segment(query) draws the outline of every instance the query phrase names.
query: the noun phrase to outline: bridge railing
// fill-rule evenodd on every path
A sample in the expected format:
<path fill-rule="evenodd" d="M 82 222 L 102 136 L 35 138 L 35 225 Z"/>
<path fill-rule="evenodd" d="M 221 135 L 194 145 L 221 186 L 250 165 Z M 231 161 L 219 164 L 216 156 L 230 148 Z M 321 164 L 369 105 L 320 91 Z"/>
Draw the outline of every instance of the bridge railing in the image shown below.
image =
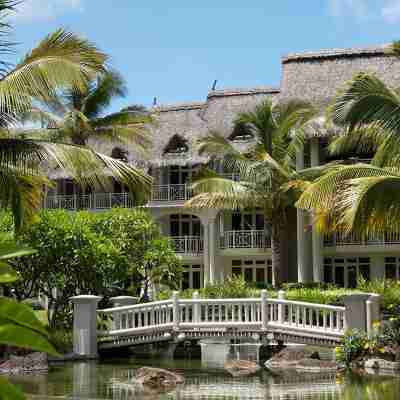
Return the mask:
<path fill-rule="evenodd" d="M 345 307 L 308 303 L 296 301 L 290 301 L 282 299 L 268 299 L 267 307 L 268 321 L 268 325 L 280 328 L 288 328 L 313 332 L 325 332 L 343 334 L 347 328 L 345 315 L 346 311 Z"/>
<path fill-rule="evenodd" d="M 113 336 L 124 335 L 127 333 L 142 333 L 156 329 L 162 329 L 173 326 L 173 313 L 172 300 L 160 301 L 112 308 L 96 311 L 104 328 L 97 333 L 101 336 Z"/>
<path fill-rule="evenodd" d="M 345 307 L 286 300 L 284 291 L 278 292 L 278 298 L 267 298 L 267 291 L 262 289 L 260 298 L 214 299 L 201 299 L 196 291 L 191 299 L 180 299 L 177 292 L 168 300 L 97 310 L 97 303 L 102 298 L 94 296 L 77 296 L 72 299 L 74 306 L 74 352 L 82 355 L 93 356 L 97 351 L 97 338 L 100 337 L 103 345 L 118 347 L 128 338 L 130 343 L 138 337 L 142 340 L 168 340 L 180 332 L 185 335 L 202 331 L 215 331 L 224 332 L 244 330 L 263 333 L 274 332 L 285 335 L 296 335 L 303 338 L 314 338 L 337 342 L 344 334 L 347 329 L 359 329 L 370 333 L 374 322 L 380 320 L 378 295 L 363 293 L 349 295 L 344 298 Z"/>
<path fill-rule="evenodd" d="M 183 329 L 212 328 L 226 328 L 251 327 L 263 330 L 271 328 L 277 328 L 329 333 L 335 335 L 342 335 L 346 328 L 345 307 L 301 302 L 283 299 L 284 294 L 280 291 L 280 299 L 266 298 L 266 292 L 262 292 L 262 298 L 212 299 L 201 299 L 196 292 L 192 299 L 179 299 L 176 292 L 171 300 L 161 301 L 113 308 L 97 311 L 106 328 L 98 334 L 102 336 L 121 336 L 129 334 L 142 333 L 156 329 L 172 328 L 176 330 Z"/>

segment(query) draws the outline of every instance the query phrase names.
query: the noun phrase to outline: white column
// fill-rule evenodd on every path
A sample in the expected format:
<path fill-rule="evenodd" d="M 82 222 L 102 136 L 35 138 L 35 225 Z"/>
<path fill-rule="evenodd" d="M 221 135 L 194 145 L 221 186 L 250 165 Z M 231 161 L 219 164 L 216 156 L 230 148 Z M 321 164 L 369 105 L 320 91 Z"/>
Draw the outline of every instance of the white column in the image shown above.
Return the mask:
<path fill-rule="evenodd" d="M 313 282 L 322 282 L 322 272 L 323 254 L 323 237 L 317 230 L 314 224 L 312 226 L 312 248 L 313 270 Z M 311 166 L 315 167 L 320 165 L 319 148 L 319 138 L 313 138 L 310 143 L 311 147 Z"/>
<path fill-rule="evenodd" d="M 307 267 L 306 262 L 305 223 L 305 211 L 297 208 L 297 252 L 298 274 L 298 282 L 307 282 L 307 275 L 306 271 Z M 304 168 L 304 150 L 299 151 L 296 157 L 296 171 L 300 170 Z"/>
<path fill-rule="evenodd" d="M 204 285 L 210 284 L 214 284 L 216 280 L 215 262 L 217 249 L 216 242 L 216 223 L 217 211 L 213 210 L 203 217 L 201 219 L 203 224 L 204 230 Z"/>
<path fill-rule="evenodd" d="M 210 280 L 210 284 L 214 284 L 216 279 L 215 269 L 216 249 L 216 223 L 215 219 L 213 219 L 209 221 L 209 259 L 210 277 L 209 275 Z"/>
<path fill-rule="evenodd" d="M 93 358 L 97 357 L 97 305 L 101 298 L 102 297 L 88 295 L 71 297 L 70 299 L 74 306 L 73 317 L 73 352 L 78 355 L 88 358 Z"/>
<path fill-rule="evenodd" d="M 203 283 L 204 287 L 208 285 L 210 280 L 209 256 L 210 239 L 209 234 L 209 227 L 207 221 L 203 222 L 203 231 L 204 239 L 203 237 L 204 243 L 203 248 Z"/>

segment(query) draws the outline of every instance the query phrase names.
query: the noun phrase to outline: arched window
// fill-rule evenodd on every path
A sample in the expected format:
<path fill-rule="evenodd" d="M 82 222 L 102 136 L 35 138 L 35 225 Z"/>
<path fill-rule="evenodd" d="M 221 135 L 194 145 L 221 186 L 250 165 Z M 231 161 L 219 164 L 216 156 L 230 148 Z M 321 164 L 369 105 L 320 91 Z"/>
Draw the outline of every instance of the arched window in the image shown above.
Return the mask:
<path fill-rule="evenodd" d="M 188 147 L 187 142 L 185 139 L 180 136 L 176 134 L 172 137 L 167 145 L 164 150 L 164 154 L 182 154 L 187 152 L 188 151 Z"/>
<path fill-rule="evenodd" d="M 237 123 L 239 124 L 236 124 L 230 136 L 229 135 L 229 140 L 236 142 L 252 140 L 254 137 L 253 133 L 250 131 L 249 127 L 242 123 Z"/>

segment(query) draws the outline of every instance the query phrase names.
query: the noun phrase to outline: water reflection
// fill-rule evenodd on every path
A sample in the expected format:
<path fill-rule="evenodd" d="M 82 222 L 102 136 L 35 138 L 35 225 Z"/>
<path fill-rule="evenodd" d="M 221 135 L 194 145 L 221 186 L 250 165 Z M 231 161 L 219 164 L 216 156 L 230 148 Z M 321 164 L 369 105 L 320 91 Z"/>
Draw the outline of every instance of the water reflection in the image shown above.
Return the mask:
<path fill-rule="evenodd" d="M 225 400 L 231 399 L 306 400 L 394 400 L 400 398 L 400 379 L 391 377 L 341 376 L 334 374 L 288 374 L 277 376 L 273 376 L 265 371 L 253 377 L 242 378 L 232 378 L 222 370 L 201 367 L 200 363 L 195 361 L 188 362 L 166 361 L 161 366 L 159 360 L 152 363 L 156 366 L 173 369 L 185 373 L 185 384 L 170 393 L 161 395 L 149 394 L 145 395 L 138 386 L 134 384 L 134 376 L 136 368 L 143 365 L 152 365 L 148 360 L 142 362 L 134 361 L 129 364 L 120 360 L 109 363 L 79 363 L 63 365 L 55 368 L 47 375 L 16 377 L 12 380 L 20 385 L 30 398 L 44 400 L 56 399 L 105 400 L 130 400 L 159 399 L 182 400 L 212 399 Z"/>

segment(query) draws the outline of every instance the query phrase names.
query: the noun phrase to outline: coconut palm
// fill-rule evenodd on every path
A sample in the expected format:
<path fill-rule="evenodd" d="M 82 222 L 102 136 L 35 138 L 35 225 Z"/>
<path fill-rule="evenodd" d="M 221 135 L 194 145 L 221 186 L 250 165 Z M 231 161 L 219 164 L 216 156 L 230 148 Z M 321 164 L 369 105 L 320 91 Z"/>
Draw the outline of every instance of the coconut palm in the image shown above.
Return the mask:
<path fill-rule="evenodd" d="M 152 118 L 145 108 L 134 108 L 128 107 L 112 114 L 104 115 L 104 112 L 114 99 L 124 97 L 127 92 L 125 81 L 117 71 L 110 69 L 91 79 L 83 90 L 77 91 L 72 88 L 62 92 L 55 101 L 46 103 L 40 107 L 31 108 L 24 118 L 40 123 L 43 128 L 51 128 L 44 131 L 36 130 L 36 134 L 40 133 L 54 141 L 70 141 L 74 144 L 87 146 L 89 139 L 117 141 L 135 145 L 136 149 L 141 153 L 145 152 L 150 143 L 146 125 L 152 122 Z"/>
<path fill-rule="evenodd" d="M 0 60 L 0 131 L 0 205 L 4 207 L 11 206 L 15 216 L 17 227 L 21 226 L 23 220 L 40 202 L 41 186 L 44 182 L 42 166 L 56 166 L 64 169 L 67 174 L 77 179 L 81 184 L 95 186 L 108 184 L 110 174 L 134 191 L 140 186 L 142 193 L 148 193 L 151 181 L 146 174 L 119 161 L 79 146 L 53 143 L 39 139 L 20 138 L 10 126 L 38 103 L 55 104 L 60 93 L 67 88 L 74 93 L 82 93 L 97 75 L 104 75 L 107 56 L 88 41 L 72 33 L 60 29 L 46 37 L 15 66 L 11 66 L 8 62 Z M 4 19 L 14 8 L 16 2 L 9 0 L 0 0 L 0 54 L 6 60 L 13 45 L 7 40 L 11 28 Z"/>
<path fill-rule="evenodd" d="M 352 231 L 362 236 L 373 234 L 383 234 L 387 232 L 400 232 L 400 118 L 399 114 L 400 100 L 399 90 L 392 89 L 376 76 L 362 73 L 356 76 L 340 91 L 331 108 L 333 120 L 345 129 L 343 135 L 330 145 L 330 152 L 337 155 L 351 152 L 366 153 L 375 153 L 370 164 L 360 163 L 353 165 L 344 165 L 331 169 L 327 169 L 326 173 L 307 188 L 296 205 L 301 208 L 313 209 L 317 218 L 316 223 L 320 230 L 325 231 L 341 230 L 347 232 Z"/>
<path fill-rule="evenodd" d="M 217 132 L 210 132 L 205 138 L 200 141 L 200 153 L 206 153 L 214 160 L 220 160 L 226 168 L 238 176 L 233 180 L 225 178 L 210 170 L 203 170 L 193 185 L 195 196 L 186 203 L 186 207 L 199 208 L 212 208 L 238 210 L 259 208 L 264 211 L 267 220 L 270 226 L 274 283 L 278 285 L 282 280 L 281 254 L 282 236 L 288 217 L 288 212 L 293 206 L 297 193 L 293 186 L 288 186 L 289 182 L 299 179 L 299 175 L 296 171 L 295 160 L 297 152 L 302 149 L 304 142 L 304 126 L 316 114 L 316 110 L 308 104 L 300 101 L 292 101 L 285 104 L 272 105 L 271 101 L 267 100 L 260 104 L 251 112 L 240 113 L 234 122 L 235 126 L 234 130 L 240 129 L 243 133 L 242 137 L 254 139 L 249 146 L 240 148 Z"/>

